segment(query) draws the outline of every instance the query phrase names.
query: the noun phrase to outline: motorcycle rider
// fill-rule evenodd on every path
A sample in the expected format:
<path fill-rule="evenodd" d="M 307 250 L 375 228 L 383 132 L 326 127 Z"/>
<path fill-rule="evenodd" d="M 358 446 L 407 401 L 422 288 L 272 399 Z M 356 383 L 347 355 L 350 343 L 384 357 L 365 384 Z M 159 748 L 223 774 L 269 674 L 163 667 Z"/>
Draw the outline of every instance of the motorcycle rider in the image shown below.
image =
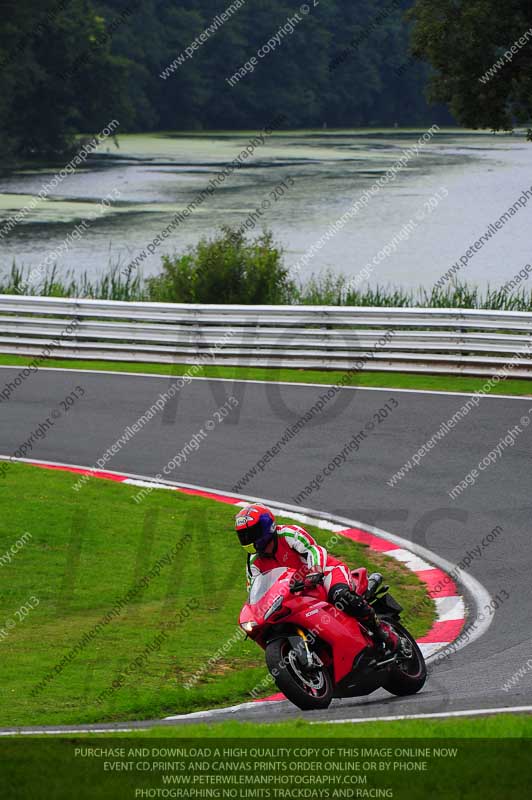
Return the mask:
<path fill-rule="evenodd" d="M 240 543 L 248 553 L 247 570 L 247 585 L 248 591 L 257 576 L 280 566 L 297 569 L 307 589 L 323 581 L 329 602 L 347 614 L 356 618 L 373 636 L 386 652 L 393 653 L 398 649 L 399 637 L 386 623 L 379 621 L 373 609 L 361 595 L 357 594 L 349 568 L 342 562 L 329 554 L 323 547 L 319 546 L 310 534 L 298 525 L 277 525 L 273 513 L 260 503 L 247 506 L 236 514 L 235 527 Z"/>

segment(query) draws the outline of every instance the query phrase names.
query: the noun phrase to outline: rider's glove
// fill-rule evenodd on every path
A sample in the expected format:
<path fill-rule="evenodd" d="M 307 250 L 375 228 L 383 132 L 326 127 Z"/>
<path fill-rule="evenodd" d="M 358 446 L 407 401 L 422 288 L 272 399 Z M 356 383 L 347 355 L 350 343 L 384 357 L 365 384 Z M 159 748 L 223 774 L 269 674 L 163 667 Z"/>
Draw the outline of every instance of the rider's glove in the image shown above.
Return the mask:
<path fill-rule="evenodd" d="M 314 566 L 309 569 L 304 578 L 304 584 L 305 588 L 314 588 L 323 581 L 324 577 L 323 569 L 318 566 Z"/>

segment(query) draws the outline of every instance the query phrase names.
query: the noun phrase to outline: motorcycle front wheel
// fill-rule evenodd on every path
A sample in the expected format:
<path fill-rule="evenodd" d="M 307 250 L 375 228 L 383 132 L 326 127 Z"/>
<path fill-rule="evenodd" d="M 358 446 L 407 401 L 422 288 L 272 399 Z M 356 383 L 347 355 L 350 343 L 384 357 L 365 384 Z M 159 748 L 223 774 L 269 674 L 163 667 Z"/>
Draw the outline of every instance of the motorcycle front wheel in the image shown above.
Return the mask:
<path fill-rule="evenodd" d="M 278 688 L 294 705 L 303 710 L 313 710 L 327 708 L 332 700 L 334 688 L 330 673 L 326 667 L 316 667 L 311 669 L 303 668 L 298 661 L 296 652 L 288 639 L 276 639 L 267 645 L 265 653 L 267 666 Z"/>

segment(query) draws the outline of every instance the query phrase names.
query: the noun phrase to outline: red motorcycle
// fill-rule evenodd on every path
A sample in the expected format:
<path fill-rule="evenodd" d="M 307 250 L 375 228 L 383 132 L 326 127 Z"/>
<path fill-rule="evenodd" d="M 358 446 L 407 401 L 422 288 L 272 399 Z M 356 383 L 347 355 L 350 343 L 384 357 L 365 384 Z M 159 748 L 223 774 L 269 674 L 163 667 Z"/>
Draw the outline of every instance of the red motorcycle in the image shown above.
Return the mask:
<path fill-rule="evenodd" d="M 414 638 L 400 623 L 401 606 L 389 593 L 379 572 L 368 576 L 365 567 L 352 571 L 356 589 L 371 604 L 379 618 L 386 621 L 400 637 L 400 646 L 395 654 L 384 653 L 380 645 L 374 643 L 371 633 L 359 622 L 327 602 L 326 592 L 321 584 L 309 589 L 296 570 L 280 567 L 258 576 L 253 582 L 248 599 L 241 612 L 239 622 L 245 633 L 265 650 L 266 664 L 279 689 L 290 701 L 303 710 L 327 708 L 333 698 L 367 695 L 381 687 L 395 695 L 415 694 L 423 687 L 427 674 L 424 658 Z"/>

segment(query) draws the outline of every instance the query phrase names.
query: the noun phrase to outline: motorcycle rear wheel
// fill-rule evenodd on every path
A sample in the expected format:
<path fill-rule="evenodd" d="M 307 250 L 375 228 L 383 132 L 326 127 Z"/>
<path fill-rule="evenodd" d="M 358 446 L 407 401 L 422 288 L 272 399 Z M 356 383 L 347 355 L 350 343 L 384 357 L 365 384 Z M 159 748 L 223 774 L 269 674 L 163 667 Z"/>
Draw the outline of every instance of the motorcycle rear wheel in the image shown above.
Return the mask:
<path fill-rule="evenodd" d="M 387 691 L 397 696 L 404 696 L 414 694 L 420 691 L 424 685 L 427 677 L 427 670 L 423 655 L 415 639 L 408 631 L 408 630 L 398 623 L 394 622 L 392 626 L 399 636 L 407 639 L 412 649 L 412 656 L 408 659 L 401 659 L 389 669 L 389 673 L 383 686 Z"/>
<path fill-rule="evenodd" d="M 326 667 L 316 668 L 312 670 L 303 669 L 296 660 L 296 654 L 288 639 L 276 639 L 267 645 L 265 655 L 268 668 L 279 690 L 294 704 L 302 710 L 310 710 L 323 709 L 328 707 L 333 697 L 334 687 L 329 671 Z"/>

